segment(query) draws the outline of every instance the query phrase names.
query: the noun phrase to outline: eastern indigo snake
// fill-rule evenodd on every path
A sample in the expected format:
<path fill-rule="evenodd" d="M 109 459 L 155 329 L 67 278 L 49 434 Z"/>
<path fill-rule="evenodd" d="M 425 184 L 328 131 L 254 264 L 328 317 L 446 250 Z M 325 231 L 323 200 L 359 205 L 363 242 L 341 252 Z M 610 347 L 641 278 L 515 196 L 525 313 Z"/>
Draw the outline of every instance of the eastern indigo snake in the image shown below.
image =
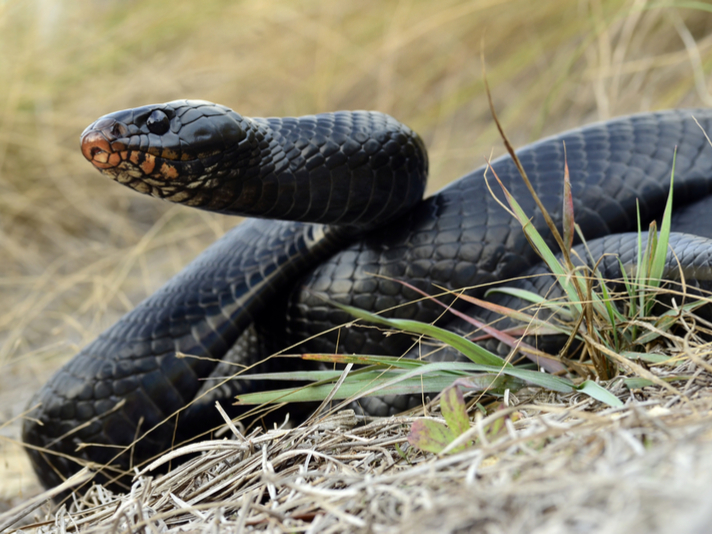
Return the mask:
<path fill-rule="evenodd" d="M 72 457 L 100 464 L 114 461 L 107 478 L 219 423 L 214 400 L 230 402 L 236 390 L 265 387 L 257 382 L 245 382 L 209 392 L 204 378 L 226 374 L 219 362 L 224 356 L 246 364 L 350 319 L 319 296 L 377 312 L 419 297 L 396 280 L 403 280 L 423 290 L 479 286 L 519 275 L 538 261 L 518 225 L 487 190 L 482 167 L 422 201 L 428 165 L 424 144 L 413 130 L 378 112 L 337 112 L 297 118 L 246 118 L 222 106 L 200 101 L 178 101 L 112 113 L 96 121 L 82 134 L 82 152 L 99 170 L 135 190 L 171 201 L 223 213 L 281 220 L 250 219 L 229 231 L 168 283 L 97 338 L 55 374 L 30 403 L 40 405 L 25 421 L 23 432 L 35 468 L 45 486 L 55 485 L 81 467 Z M 712 151 L 701 129 L 712 132 L 712 110 L 678 110 L 636 115 L 599 123 L 537 142 L 517 152 L 545 206 L 560 225 L 564 148 L 573 186 L 576 219 L 587 239 L 636 230 L 636 199 L 644 224 L 660 216 L 667 196 L 674 150 L 677 146 L 674 195 L 676 203 L 675 230 L 709 236 L 712 232 L 706 198 L 712 191 Z M 412 341 L 406 336 L 384 336 L 376 330 L 347 329 L 315 338 L 299 350 L 333 352 L 337 335 L 339 352 L 400 355 Z M 531 222 L 547 236 L 545 225 L 509 156 L 492 162 L 492 169 L 533 218 Z M 442 314 L 438 305 L 422 300 L 396 309 L 393 315 L 431 322 Z M 707 241 L 678 235 L 673 241 L 705 269 L 709 264 Z M 384 415 L 408 407 L 408 398 L 361 399 L 361 407 L 368 413 Z M 166 420 L 118 458 L 117 450 Z M 99 444 L 77 450 L 79 443 Z M 176 358 L 178 352 L 198 358 Z"/>

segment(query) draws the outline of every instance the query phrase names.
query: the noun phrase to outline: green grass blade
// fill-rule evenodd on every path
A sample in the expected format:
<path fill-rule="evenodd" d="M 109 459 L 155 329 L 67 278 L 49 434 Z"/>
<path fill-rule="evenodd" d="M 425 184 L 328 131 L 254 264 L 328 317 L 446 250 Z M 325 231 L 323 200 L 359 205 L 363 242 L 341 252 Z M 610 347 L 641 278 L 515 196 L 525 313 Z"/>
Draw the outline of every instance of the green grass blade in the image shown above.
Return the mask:
<path fill-rule="evenodd" d="M 650 363 L 656 364 L 667 363 L 671 364 L 676 362 L 674 360 L 671 356 L 667 355 L 651 353 L 645 353 L 629 351 L 624 351 L 620 353 L 623 357 L 633 360 L 641 360 Z"/>
<path fill-rule="evenodd" d="M 578 391 L 582 392 L 599 401 L 613 407 L 623 407 L 623 402 L 610 392 L 595 382 L 588 380 L 575 387 Z"/>
<path fill-rule="evenodd" d="M 407 395 L 427 393 L 439 393 L 451 385 L 457 378 L 451 375 L 396 376 L 386 373 L 382 373 L 368 380 L 354 380 L 349 376 L 332 398 L 339 400 L 369 396 L 400 395 Z M 250 393 L 236 396 L 236 405 L 255 405 L 271 403 L 294 402 L 314 402 L 322 400 L 333 391 L 333 384 L 318 385 Z M 500 374 L 482 374 L 467 378 L 474 380 L 478 386 L 473 389 L 502 395 L 508 389 L 515 391 L 521 389 L 525 384 L 515 378 Z"/>
<path fill-rule="evenodd" d="M 515 367 L 512 367 L 502 370 L 502 373 L 525 381 L 529 383 L 549 390 L 563 393 L 567 393 L 573 391 L 573 386 L 568 380 L 537 371 L 522 369 Z"/>
<path fill-rule="evenodd" d="M 498 287 L 488 290 L 485 294 L 487 297 L 493 294 L 498 293 L 513 296 L 527 302 L 538 304 L 550 310 L 563 320 L 568 321 L 573 320 L 573 316 L 567 308 L 568 304 L 560 304 L 552 301 L 536 293 L 526 290 L 504 286 Z M 522 312 L 518 312 L 530 320 L 534 320 L 534 318 Z M 516 320 L 522 320 L 518 318 Z"/>
<path fill-rule="evenodd" d="M 564 152 L 565 156 L 564 163 L 564 189 L 562 197 L 563 204 L 562 209 L 562 217 L 563 241 L 568 250 L 572 249 L 575 230 L 574 205 L 573 201 L 568 163 L 566 156 L 566 147 L 564 143 Z"/>
<path fill-rule="evenodd" d="M 355 317 L 369 322 L 386 326 L 405 332 L 428 336 L 441 341 L 456 349 L 476 363 L 501 367 L 511 365 L 482 347 L 450 331 L 428 324 L 410 320 L 400 319 L 390 319 L 353 307 L 334 302 L 327 301 L 332 305 L 341 309 Z"/>
<path fill-rule="evenodd" d="M 373 396 L 430 393 L 440 392 L 460 376 L 466 376 L 468 381 L 479 385 L 479 389 L 502 394 L 506 388 L 515 391 L 526 385 L 541 387 L 548 390 L 563 393 L 570 393 L 577 389 L 603 402 L 613 405 L 611 399 L 602 394 L 593 385 L 583 388 L 574 386 L 569 380 L 537 371 L 511 366 L 505 367 L 477 364 L 469 362 L 440 362 L 425 364 L 416 369 L 408 370 L 364 370 L 352 372 L 346 379 L 334 398 L 341 399 L 359 396 Z M 238 404 L 256 404 L 282 402 L 307 402 L 323 400 L 333 390 L 333 384 L 341 375 L 341 371 L 314 371 L 314 379 L 322 381 L 327 378 L 331 383 L 319 383 L 307 386 L 246 394 L 236 397 Z M 280 380 L 291 373 L 270 373 L 262 375 L 251 375 L 255 378 Z M 300 379 L 310 380 L 308 374 L 300 375 Z M 243 379 L 251 378 L 246 375 Z"/>
<path fill-rule="evenodd" d="M 496 328 L 458 310 L 446 305 L 423 291 L 405 282 L 400 282 L 405 286 L 433 301 L 464 321 L 483 331 L 487 336 L 495 339 L 517 352 L 521 353 L 528 359 L 547 371 L 553 374 L 564 371 L 565 367 L 557 358 L 537 349 L 521 339 L 516 339 L 508 333 Z M 522 321 L 528 325 L 536 322 L 531 316 L 515 310 L 486 301 L 458 293 L 457 297 L 463 300 L 468 301 L 506 317 L 527 317 Z"/>
<path fill-rule="evenodd" d="M 567 271 L 547 244 L 541 235 L 531 223 L 523 210 L 519 204 L 504 186 L 497 178 L 508 202 L 529 241 L 539 255 L 543 260 L 562 288 L 568 297 L 570 305 L 575 309 L 577 313 L 582 313 L 582 308 L 576 286 L 574 284 L 575 277 L 569 277 Z"/>
<path fill-rule="evenodd" d="M 639 377 L 632 377 L 624 380 L 624 383 L 628 389 L 632 390 L 635 389 L 641 389 L 645 387 L 657 385 L 653 381 L 645 378 Z M 692 379 L 692 375 L 674 375 L 662 378 L 663 382 L 686 381 Z"/>
<path fill-rule="evenodd" d="M 596 272 L 597 277 L 599 280 L 601 294 L 602 292 L 603 299 L 609 322 L 612 328 L 614 339 L 615 348 L 618 350 L 620 346 L 619 339 L 619 330 L 616 326 L 622 318 L 622 316 L 614 306 L 609 294 L 608 289 L 600 273 Z"/>
<path fill-rule="evenodd" d="M 659 287 L 664 272 L 670 232 L 672 212 L 674 176 L 677 150 L 675 149 L 673 156 L 672 168 L 670 182 L 669 192 L 661 224 L 659 235 L 657 242 L 649 275 L 649 284 L 654 287 Z"/>
<path fill-rule="evenodd" d="M 345 364 L 352 363 L 358 365 L 364 365 L 405 369 L 411 369 L 430 364 L 430 362 L 409 358 L 390 356 L 368 355 L 321 354 L 308 353 L 301 355 L 301 359 L 309 361 L 316 361 L 340 364 Z"/>
<path fill-rule="evenodd" d="M 247 374 L 242 374 L 234 377 L 233 380 L 248 381 L 256 380 L 277 381 L 319 382 L 337 381 L 343 372 L 342 370 L 304 370 L 306 371 L 282 372 L 263 373 Z M 374 372 L 370 368 L 363 372 L 365 368 L 352 371 L 352 374 L 369 372 Z"/>

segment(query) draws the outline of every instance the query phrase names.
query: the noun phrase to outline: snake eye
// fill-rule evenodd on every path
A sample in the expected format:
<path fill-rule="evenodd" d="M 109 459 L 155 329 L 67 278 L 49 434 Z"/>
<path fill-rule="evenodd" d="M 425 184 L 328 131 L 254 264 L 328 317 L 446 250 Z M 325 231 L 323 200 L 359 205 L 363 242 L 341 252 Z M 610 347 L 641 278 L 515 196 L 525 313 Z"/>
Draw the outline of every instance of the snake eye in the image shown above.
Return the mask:
<path fill-rule="evenodd" d="M 166 114 L 162 111 L 158 110 L 154 110 L 149 116 L 146 121 L 146 125 L 151 133 L 161 135 L 167 132 L 170 126 L 170 120 Z"/>

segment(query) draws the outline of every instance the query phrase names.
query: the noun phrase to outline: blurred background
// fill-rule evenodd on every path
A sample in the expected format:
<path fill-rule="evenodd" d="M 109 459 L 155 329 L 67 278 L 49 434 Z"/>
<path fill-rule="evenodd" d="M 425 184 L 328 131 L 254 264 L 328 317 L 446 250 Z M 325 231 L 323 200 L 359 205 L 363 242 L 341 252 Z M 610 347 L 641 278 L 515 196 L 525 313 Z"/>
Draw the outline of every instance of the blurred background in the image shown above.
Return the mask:
<path fill-rule="evenodd" d="M 150 293 L 238 220 L 162 203 L 137 194 L 100 176 L 81 156 L 77 145 L 81 131 L 99 116 L 118 109 L 181 98 L 199 98 L 222 103 L 247 116 L 298 115 L 341 109 L 377 109 L 395 116 L 421 133 L 430 149 L 432 192 L 503 151 L 489 114 L 482 79 L 481 51 L 485 53 L 488 77 L 503 125 L 516 147 L 564 129 L 623 114 L 674 107 L 712 106 L 712 7 L 708 2 L 624 0 L 296 0 L 0 0 L 0 511 L 40 490 L 18 441 L 21 416 L 31 396 L 60 364 Z"/>

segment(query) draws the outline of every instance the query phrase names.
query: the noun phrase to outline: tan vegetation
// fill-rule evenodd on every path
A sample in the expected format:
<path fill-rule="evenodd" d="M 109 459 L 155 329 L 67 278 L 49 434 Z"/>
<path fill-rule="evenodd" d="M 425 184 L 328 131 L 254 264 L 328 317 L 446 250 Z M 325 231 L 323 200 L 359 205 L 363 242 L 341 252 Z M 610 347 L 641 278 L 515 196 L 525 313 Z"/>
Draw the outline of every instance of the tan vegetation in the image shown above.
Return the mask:
<path fill-rule="evenodd" d="M 583 123 L 627 113 L 673 107 L 712 106 L 709 84 L 712 61 L 712 11 L 701 2 L 654 3 L 643 1 L 418 0 L 345 2 L 269 0 L 222 1 L 9 0 L 0 4 L 0 361 L 0 506 L 15 506 L 40 491 L 18 441 L 20 417 L 30 397 L 60 364 L 173 274 L 237 220 L 156 202 L 105 180 L 84 161 L 78 149 L 78 135 L 94 118 L 116 109 L 187 97 L 217 101 L 249 116 L 308 114 L 327 110 L 369 108 L 388 112 L 418 130 L 425 137 L 431 156 L 431 191 L 503 151 L 489 114 L 481 75 L 480 50 L 486 51 L 489 80 L 503 125 L 516 146 Z M 220 514 L 244 509 L 257 528 L 305 530 L 319 516 L 323 529 L 395 531 L 407 524 L 412 531 L 432 531 L 440 524 L 492 532 L 562 532 L 579 531 L 647 532 L 682 520 L 659 503 L 685 511 L 691 499 L 706 503 L 710 401 L 705 394 L 710 369 L 703 350 L 685 372 L 697 378 L 679 388 L 685 402 L 669 398 L 670 392 L 645 392 L 649 404 L 622 412 L 591 414 L 574 399 L 547 399 L 557 406 L 543 409 L 540 398 L 527 399 L 529 417 L 516 432 L 553 445 L 538 456 L 511 432 L 490 448 L 448 461 L 417 458 L 420 470 L 409 474 L 393 445 L 404 440 L 406 426 L 388 423 L 336 437 L 319 427 L 303 430 L 303 441 L 327 456 L 343 444 L 345 457 L 333 463 L 324 455 L 313 468 L 321 477 L 297 481 L 296 463 L 267 481 L 287 480 L 279 491 L 298 491 L 288 484 L 307 484 L 297 496 L 280 493 L 281 517 L 263 510 L 257 496 L 271 488 L 252 479 Z M 137 509 L 149 506 L 159 514 L 183 507 L 178 501 L 160 501 L 168 490 L 157 482 L 148 491 L 124 499 Z M 476 455 L 485 465 L 471 497 L 461 486 Z M 215 517 L 215 498 L 188 519 Z M 285 510 L 307 514 L 303 523 L 284 522 Z M 284 452 L 278 439 L 263 453 L 273 459 Z M 629 518 L 651 515 L 653 523 L 613 521 L 628 514 Z M 369 473 L 382 485 L 369 487 L 362 482 Z M 106 515 L 105 525 L 129 529 Z M 363 463 L 348 471 L 349 455 Z M 497 521 L 477 523 L 479 517 L 495 517 Z M 264 461 L 251 472 L 270 469 Z M 375 513 L 368 502 L 384 504 Z M 283 503 L 302 498 L 293 508 Z M 625 473 L 627 486 L 616 484 Z"/>

